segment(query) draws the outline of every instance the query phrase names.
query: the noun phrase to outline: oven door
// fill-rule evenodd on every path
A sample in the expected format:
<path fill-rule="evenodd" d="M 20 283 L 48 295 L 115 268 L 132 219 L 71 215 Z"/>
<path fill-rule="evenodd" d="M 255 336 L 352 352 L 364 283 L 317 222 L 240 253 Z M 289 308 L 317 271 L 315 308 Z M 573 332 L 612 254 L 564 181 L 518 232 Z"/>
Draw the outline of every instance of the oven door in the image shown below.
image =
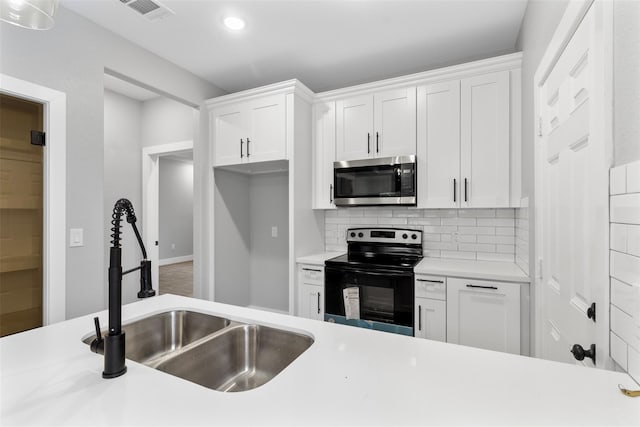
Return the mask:
<path fill-rule="evenodd" d="M 326 266 L 325 271 L 325 320 L 346 324 L 408 335 L 413 336 L 414 288 L 413 273 L 376 269 L 375 270 L 347 267 L 334 267 Z M 343 295 L 343 289 L 356 286 L 359 290 L 359 299 L 360 319 L 346 319 Z"/>
<path fill-rule="evenodd" d="M 343 161 L 334 163 L 334 201 L 337 206 L 366 205 L 416 205 L 416 181 L 415 156 L 384 158 L 355 161 Z"/>

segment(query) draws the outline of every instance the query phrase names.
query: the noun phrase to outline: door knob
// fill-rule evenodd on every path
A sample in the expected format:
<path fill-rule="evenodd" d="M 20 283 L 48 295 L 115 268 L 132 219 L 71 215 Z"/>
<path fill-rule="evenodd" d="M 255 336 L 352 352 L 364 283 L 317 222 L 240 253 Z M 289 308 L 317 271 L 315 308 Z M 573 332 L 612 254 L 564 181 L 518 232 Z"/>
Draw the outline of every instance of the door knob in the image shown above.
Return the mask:
<path fill-rule="evenodd" d="M 572 346 L 571 352 L 576 360 L 582 361 L 586 357 L 591 358 L 595 366 L 596 360 L 596 345 L 591 343 L 589 350 L 585 350 L 580 344 L 576 344 Z"/>
<path fill-rule="evenodd" d="M 595 302 L 591 304 L 591 305 L 587 310 L 587 316 L 588 318 L 593 320 L 593 322 L 596 322 L 596 304 Z"/>

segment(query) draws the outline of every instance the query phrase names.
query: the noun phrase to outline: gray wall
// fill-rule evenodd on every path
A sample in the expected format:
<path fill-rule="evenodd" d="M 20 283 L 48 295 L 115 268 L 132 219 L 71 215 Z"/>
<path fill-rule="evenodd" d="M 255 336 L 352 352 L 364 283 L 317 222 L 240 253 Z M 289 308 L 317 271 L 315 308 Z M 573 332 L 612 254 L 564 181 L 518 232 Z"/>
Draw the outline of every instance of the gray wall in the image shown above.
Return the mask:
<path fill-rule="evenodd" d="M 102 309 L 106 306 L 106 266 L 104 262 L 104 238 L 108 220 L 104 214 L 103 170 L 104 151 L 103 147 L 104 127 L 103 74 L 106 67 L 196 105 L 205 99 L 222 94 L 221 90 L 179 67 L 135 45 L 60 6 L 57 14 L 55 27 L 48 31 L 30 31 L 7 24 L 0 24 L 0 72 L 67 93 L 67 228 L 84 228 L 85 247 L 67 249 L 66 317 L 70 318 Z"/>
<path fill-rule="evenodd" d="M 193 140 L 196 133 L 195 126 L 197 122 L 198 110 L 170 99 L 164 97 L 160 97 L 151 100 L 145 101 L 143 105 L 142 120 L 141 124 L 142 128 L 142 146 L 146 147 L 150 146 L 189 140 Z"/>
<path fill-rule="evenodd" d="M 142 113 L 142 103 L 125 96 L 106 90 L 104 96 L 104 183 L 103 187 L 104 201 L 104 217 L 106 221 L 110 220 L 114 203 L 121 198 L 127 198 L 132 202 L 137 216 L 141 219 L 141 210 L 142 204 L 140 174 L 141 157 L 140 140 L 141 136 L 140 121 Z M 122 221 L 122 262 L 125 269 L 135 267 L 140 263 L 141 255 L 137 241 L 131 227 L 126 221 Z M 139 288 L 139 274 L 133 273 L 123 277 L 123 292 L 122 297 L 124 303 L 136 301 Z M 104 265 L 108 264 L 110 233 L 110 227 L 105 226 L 103 230 L 104 234 L 104 248 L 105 252 Z"/>
<path fill-rule="evenodd" d="M 618 0 L 613 3 L 614 11 L 614 148 L 614 165 L 621 165 L 640 159 L 640 1 L 634 0 Z"/>
<path fill-rule="evenodd" d="M 160 158 L 159 163 L 159 259 L 165 259 L 193 255 L 193 163 L 165 158 Z M 173 249 L 171 244 L 176 245 Z"/>
<path fill-rule="evenodd" d="M 215 179 L 214 202 L 215 207 L 214 230 L 214 238 L 215 264 L 212 271 L 215 276 L 215 301 L 243 306 L 250 305 L 250 272 L 249 263 L 251 211 L 250 206 L 249 178 L 241 174 L 220 170 L 215 170 Z"/>
<path fill-rule="evenodd" d="M 250 222 L 251 228 L 250 245 L 250 304 L 255 306 L 288 311 L 289 282 L 288 271 L 289 238 L 288 191 L 288 172 L 255 175 L 250 180 L 250 203 L 251 215 Z M 271 230 L 273 226 L 277 226 L 278 234 L 276 238 L 272 237 Z"/>

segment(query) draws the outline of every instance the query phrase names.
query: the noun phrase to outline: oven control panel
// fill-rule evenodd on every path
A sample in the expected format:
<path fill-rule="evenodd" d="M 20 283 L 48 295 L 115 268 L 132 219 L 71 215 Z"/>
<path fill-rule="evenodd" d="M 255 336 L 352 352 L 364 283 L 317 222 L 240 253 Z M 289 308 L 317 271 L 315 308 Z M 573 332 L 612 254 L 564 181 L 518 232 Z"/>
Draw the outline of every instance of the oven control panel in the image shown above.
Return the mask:
<path fill-rule="evenodd" d="M 347 234 L 346 238 L 347 242 L 366 242 L 389 243 L 418 244 L 422 244 L 422 231 L 409 229 L 383 228 L 352 228 L 347 230 Z"/>

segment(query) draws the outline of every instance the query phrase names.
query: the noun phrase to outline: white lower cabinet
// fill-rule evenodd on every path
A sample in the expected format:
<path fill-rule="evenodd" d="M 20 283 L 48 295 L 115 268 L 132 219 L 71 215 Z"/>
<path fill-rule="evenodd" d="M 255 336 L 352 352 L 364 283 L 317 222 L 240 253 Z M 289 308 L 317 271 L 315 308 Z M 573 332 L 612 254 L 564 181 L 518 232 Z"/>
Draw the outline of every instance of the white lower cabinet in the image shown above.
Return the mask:
<path fill-rule="evenodd" d="M 446 342 L 446 286 L 447 278 L 434 276 L 416 275 L 415 280 L 415 307 L 414 330 L 414 337 L 429 339 Z"/>
<path fill-rule="evenodd" d="M 446 342 L 446 301 L 435 300 L 424 298 L 416 298 L 415 308 L 416 314 L 414 321 L 414 333 L 415 337 L 428 339 Z"/>
<path fill-rule="evenodd" d="M 447 278 L 447 342 L 516 354 L 520 354 L 520 284 L 453 278 Z"/>
<path fill-rule="evenodd" d="M 297 316 L 324 321 L 324 267 L 315 265 L 298 264 L 298 303 Z"/>

